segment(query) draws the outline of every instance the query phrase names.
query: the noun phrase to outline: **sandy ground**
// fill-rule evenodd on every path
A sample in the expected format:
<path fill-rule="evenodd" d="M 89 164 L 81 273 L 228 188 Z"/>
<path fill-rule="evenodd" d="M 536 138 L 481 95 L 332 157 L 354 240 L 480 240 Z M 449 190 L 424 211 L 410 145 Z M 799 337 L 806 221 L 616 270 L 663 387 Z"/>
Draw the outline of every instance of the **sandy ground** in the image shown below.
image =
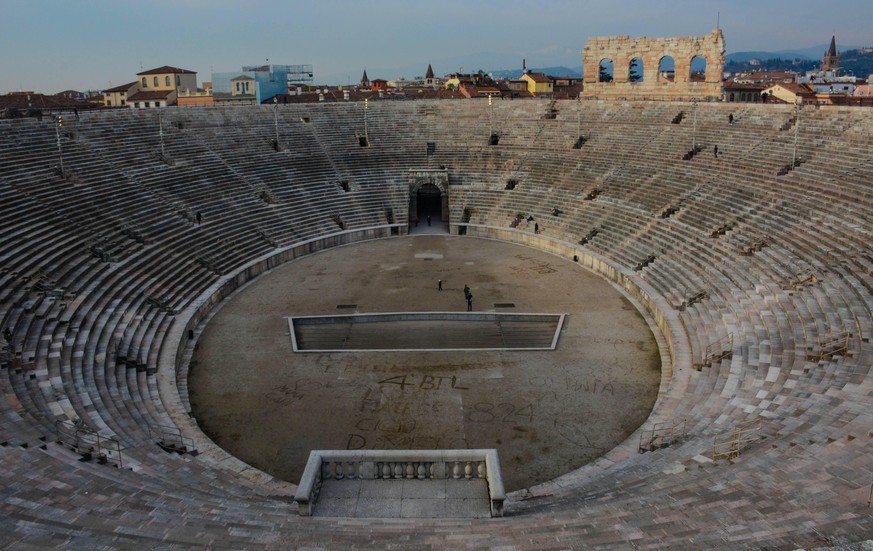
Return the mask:
<path fill-rule="evenodd" d="M 660 360 L 655 340 L 639 312 L 606 281 L 566 259 L 521 246 L 489 240 L 443 235 L 421 235 L 366 242 L 308 256 L 275 269 L 230 298 L 210 321 L 196 347 L 189 374 L 189 394 L 194 415 L 205 432 L 227 451 L 274 476 L 297 483 L 311 449 L 498 448 L 507 491 L 546 481 L 589 462 L 621 442 L 646 419 L 656 399 L 660 377 Z M 374 352 L 317 354 L 292 352 L 287 316 L 409 311 L 466 311 L 463 286 L 471 286 L 475 311 L 569 313 L 555 351 Z M 516 307 L 494 309 L 494 303 L 514 303 Z M 443 279 L 443 291 L 437 291 L 437 279 Z M 336 309 L 353 303 L 356 309 Z"/>

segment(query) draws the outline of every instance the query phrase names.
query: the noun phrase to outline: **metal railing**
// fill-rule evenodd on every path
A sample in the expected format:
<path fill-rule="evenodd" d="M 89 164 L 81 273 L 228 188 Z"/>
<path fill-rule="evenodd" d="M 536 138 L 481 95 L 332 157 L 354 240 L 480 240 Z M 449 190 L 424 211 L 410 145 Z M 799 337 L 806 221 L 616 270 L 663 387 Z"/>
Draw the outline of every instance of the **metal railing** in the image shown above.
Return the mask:
<path fill-rule="evenodd" d="M 761 423 L 760 418 L 752 421 L 738 424 L 735 428 L 728 432 L 715 437 L 712 452 L 712 459 L 715 460 L 723 459 L 732 460 L 740 456 L 741 452 L 753 444 L 761 440 Z"/>
<path fill-rule="evenodd" d="M 638 452 L 642 453 L 668 447 L 679 440 L 685 437 L 687 433 L 687 421 L 685 418 L 669 422 L 657 423 L 650 429 L 645 429 L 641 432 Z"/>
<path fill-rule="evenodd" d="M 67 420 L 60 420 L 55 423 L 58 443 L 68 446 L 84 457 L 96 457 L 99 463 L 106 464 L 115 464 L 119 469 L 123 467 L 122 447 L 118 441 L 113 438 L 104 436 L 82 425 Z"/>
<path fill-rule="evenodd" d="M 195 451 L 194 441 L 189 437 L 183 436 L 180 429 L 174 426 L 169 426 L 149 424 L 148 429 L 149 437 L 157 443 L 162 448 L 168 451 L 174 451 L 180 453 L 189 453 Z"/>

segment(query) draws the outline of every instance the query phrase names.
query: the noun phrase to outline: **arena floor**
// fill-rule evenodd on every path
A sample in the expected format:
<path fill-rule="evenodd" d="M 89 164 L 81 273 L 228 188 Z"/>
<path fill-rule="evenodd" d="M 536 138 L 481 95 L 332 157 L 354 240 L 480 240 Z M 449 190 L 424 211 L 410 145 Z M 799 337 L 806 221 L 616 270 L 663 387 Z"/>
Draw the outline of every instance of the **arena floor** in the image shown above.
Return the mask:
<path fill-rule="evenodd" d="M 416 235 L 355 244 L 304 257 L 277 268 L 236 293 L 214 314 L 200 337 L 190 366 L 188 386 L 192 411 L 201 427 L 216 443 L 240 459 L 279 478 L 297 483 L 311 449 L 498 448 L 506 487 L 508 492 L 546 481 L 588 463 L 624 440 L 645 421 L 656 399 L 660 380 L 660 357 L 655 340 L 644 318 L 624 296 L 599 276 L 566 259 L 521 246 L 489 240 L 443 235 Z M 382 312 L 465 312 L 464 285 L 471 287 L 476 312 L 567 314 L 555 351 L 450 351 L 293 353 L 287 317 Z"/>

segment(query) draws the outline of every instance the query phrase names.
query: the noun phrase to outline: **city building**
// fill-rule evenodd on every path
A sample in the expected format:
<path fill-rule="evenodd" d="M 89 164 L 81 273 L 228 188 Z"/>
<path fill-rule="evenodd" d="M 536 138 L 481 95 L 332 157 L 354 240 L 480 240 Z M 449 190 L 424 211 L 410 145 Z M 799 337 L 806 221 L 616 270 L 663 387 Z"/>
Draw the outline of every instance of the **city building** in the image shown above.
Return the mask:
<path fill-rule="evenodd" d="M 732 81 L 728 81 L 724 83 L 723 92 L 723 99 L 728 102 L 749 103 L 758 103 L 762 102 L 762 92 L 769 85 L 761 83 L 755 83 Z M 791 84 L 789 83 L 780 83 L 783 84 Z"/>
<path fill-rule="evenodd" d="M 424 86 L 436 88 L 440 86 L 439 79 L 435 78 L 433 70 L 431 64 L 428 64 L 424 79 Z"/>
<path fill-rule="evenodd" d="M 777 83 L 762 89 L 762 97 L 766 94 L 768 102 L 779 102 L 792 104 L 797 103 L 810 104 L 816 102 L 816 94 L 811 87 L 805 84 L 799 84 L 793 83 L 789 84 Z"/>
<path fill-rule="evenodd" d="M 267 64 L 258 66 L 244 66 L 241 71 L 213 73 L 212 77 L 213 95 L 216 102 L 225 102 L 232 101 L 236 103 L 250 102 L 261 103 L 275 96 L 284 94 L 302 84 L 311 84 L 313 76 L 313 69 L 311 65 L 274 65 Z"/>
<path fill-rule="evenodd" d="M 824 54 L 822 66 L 821 70 L 825 72 L 830 71 L 838 71 L 840 67 L 840 55 L 836 48 L 835 35 L 833 35 L 828 49 Z"/>
<path fill-rule="evenodd" d="M 527 88 L 530 93 L 534 95 L 546 95 L 551 94 L 554 90 L 554 84 L 552 79 L 543 73 L 537 72 L 528 72 L 521 75 L 521 80 L 527 81 Z"/>
<path fill-rule="evenodd" d="M 107 107 L 126 107 L 127 103 L 128 97 L 134 94 L 138 89 L 138 81 L 128 83 L 104 90 L 103 95 L 103 105 Z"/>
<path fill-rule="evenodd" d="M 137 91 L 128 95 L 127 103 L 130 108 L 148 108 L 165 107 L 175 104 L 180 91 L 197 91 L 196 72 L 171 66 L 163 66 L 153 69 L 137 73 Z"/>
<path fill-rule="evenodd" d="M 793 72 L 779 71 L 757 71 L 753 72 L 741 72 L 734 75 L 731 81 L 740 84 L 771 84 L 779 82 L 787 84 L 796 82 L 799 75 Z"/>
<path fill-rule="evenodd" d="M 836 48 L 835 36 L 833 36 L 828 49 L 824 54 L 820 70 L 807 72 L 804 76 L 799 78 L 798 82 L 809 85 L 817 94 L 840 94 L 849 96 L 853 95 L 858 80 L 855 76 L 847 75 L 841 75 L 840 54 Z"/>

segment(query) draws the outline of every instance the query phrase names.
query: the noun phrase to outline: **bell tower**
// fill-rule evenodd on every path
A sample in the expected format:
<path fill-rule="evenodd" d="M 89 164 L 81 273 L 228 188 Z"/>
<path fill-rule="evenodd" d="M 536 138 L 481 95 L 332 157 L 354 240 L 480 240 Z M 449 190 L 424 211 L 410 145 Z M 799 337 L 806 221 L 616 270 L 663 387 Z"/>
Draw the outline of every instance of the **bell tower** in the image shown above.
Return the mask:
<path fill-rule="evenodd" d="M 835 36 L 833 36 L 828 49 L 823 58 L 821 70 L 824 72 L 831 71 L 837 71 L 840 67 L 840 54 L 836 49 Z"/>

